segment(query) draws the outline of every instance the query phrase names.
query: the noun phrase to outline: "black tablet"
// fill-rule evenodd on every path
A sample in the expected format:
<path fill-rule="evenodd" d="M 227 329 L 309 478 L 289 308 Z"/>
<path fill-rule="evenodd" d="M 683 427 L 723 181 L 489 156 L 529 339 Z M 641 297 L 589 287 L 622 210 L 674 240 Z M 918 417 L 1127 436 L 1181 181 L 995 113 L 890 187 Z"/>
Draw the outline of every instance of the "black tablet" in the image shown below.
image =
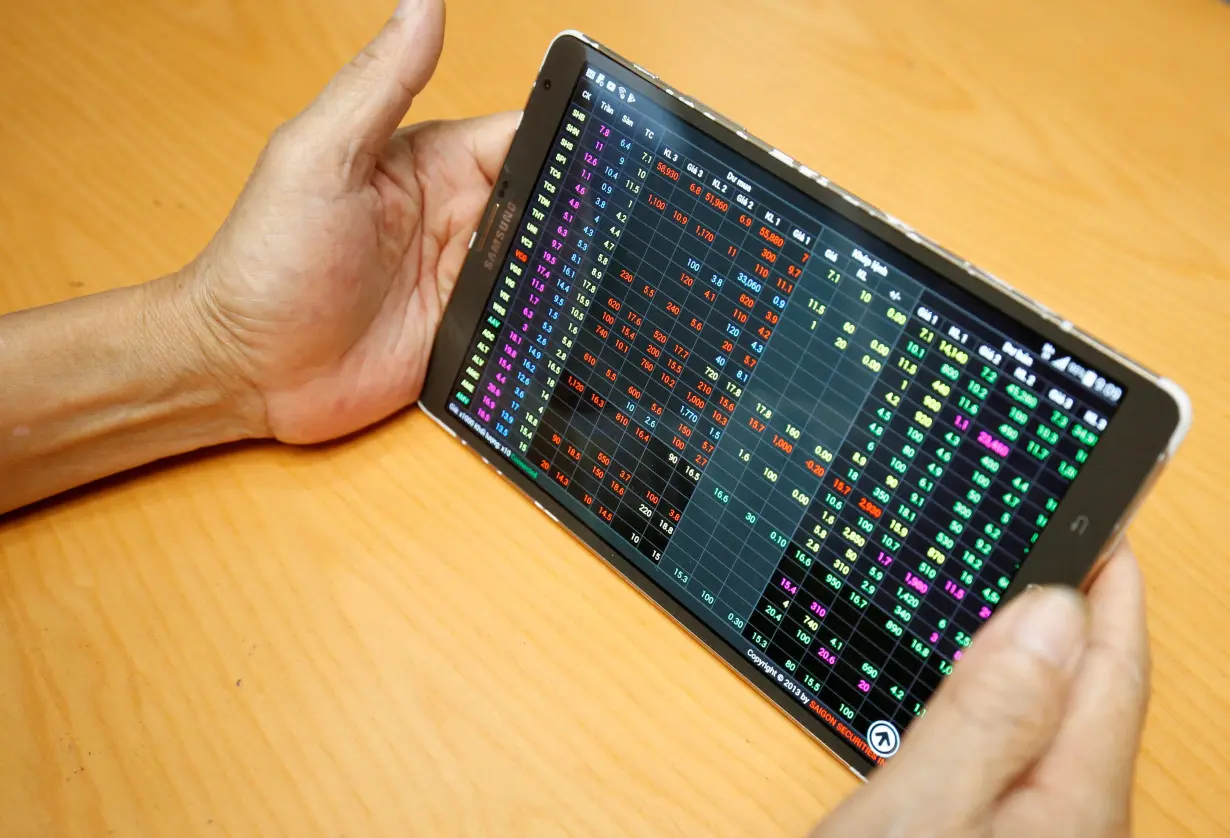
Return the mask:
<path fill-rule="evenodd" d="M 1184 392 L 1086 335 L 1071 323 L 857 198 L 698 102 L 578 33 L 565 33 L 553 41 L 439 331 L 421 404 L 425 409 L 861 775 L 895 754 L 902 734 L 996 608 L 1029 583 L 1080 584 L 1113 545 L 1191 421 Z"/>

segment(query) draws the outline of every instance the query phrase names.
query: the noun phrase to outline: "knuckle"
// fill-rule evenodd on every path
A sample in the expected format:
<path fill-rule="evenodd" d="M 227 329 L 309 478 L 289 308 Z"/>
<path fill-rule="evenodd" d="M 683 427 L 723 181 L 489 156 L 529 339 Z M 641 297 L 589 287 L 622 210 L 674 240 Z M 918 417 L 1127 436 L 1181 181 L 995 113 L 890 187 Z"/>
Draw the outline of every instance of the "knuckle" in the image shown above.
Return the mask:
<path fill-rule="evenodd" d="M 968 672 L 960 683 L 955 683 L 952 698 L 955 708 L 968 723 L 980 729 L 1009 726 L 1023 734 L 1031 733 L 1050 726 L 1054 721 L 1057 687 L 1060 677 L 1055 668 L 1033 656 L 1016 650 L 1008 650 L 986 665 Z"/>

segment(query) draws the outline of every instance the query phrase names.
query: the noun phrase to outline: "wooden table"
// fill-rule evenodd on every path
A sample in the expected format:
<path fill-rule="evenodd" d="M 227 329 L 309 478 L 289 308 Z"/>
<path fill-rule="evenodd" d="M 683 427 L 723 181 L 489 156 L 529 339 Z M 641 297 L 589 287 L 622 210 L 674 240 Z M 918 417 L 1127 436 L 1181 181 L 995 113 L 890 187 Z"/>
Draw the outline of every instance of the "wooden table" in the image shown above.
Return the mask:
<path fill-rule="evenodd" d="M 0 835 L 34 835 L 799 835 L 855 786 L 838 763 L 647 602 L 415 410 L 352 440 L 311 450 L 253 444 L 161 465 L 7 519 L 0 535 Z M 1138 774 L 1139 835 L 1216 835 L 1230 785 L 1230 566 L 1220 529 L 1230 508 L 1230 392 L 1226 356 L 1230 301 L 1230 8 L 1213 0 L 1000 3 L 824 0 L 560 3 L 458 0 L 452 5 L 445 58 L 412 118 L 453 117 L 521 105 L 551 34 L 570 25 L 592 33 L 830 176 L 1185 384 L 1196 402 L 1196 429 L 1133 529 L 1149 581 L 1156 689 Z M 269 132 L 301 106 L 379 25 L 390 4 L 369 0 L 41 0 L 0 6 L 0 310 L 48 303 L 166 273 L 192 257 L 223 218 Z"/>

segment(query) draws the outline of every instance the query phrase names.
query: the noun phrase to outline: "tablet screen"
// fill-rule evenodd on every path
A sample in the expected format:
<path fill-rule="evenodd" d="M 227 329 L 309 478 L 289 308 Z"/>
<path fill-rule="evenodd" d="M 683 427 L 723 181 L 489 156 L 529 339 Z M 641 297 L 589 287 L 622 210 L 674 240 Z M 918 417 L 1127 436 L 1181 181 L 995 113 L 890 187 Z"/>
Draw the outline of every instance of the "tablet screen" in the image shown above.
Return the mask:
<path fill-rule="evenodd" d="M 873 763 L 892 755 L 903 732 L 994 609 L 1125 395 L 1120 385 L 801 192 L 657 105 L 642 81 L 612 77 L 591 65 L 581 76 L 525 213 L 511 230 L 512 244 L 449 401 L 451 412 L 751 661 Z"/>

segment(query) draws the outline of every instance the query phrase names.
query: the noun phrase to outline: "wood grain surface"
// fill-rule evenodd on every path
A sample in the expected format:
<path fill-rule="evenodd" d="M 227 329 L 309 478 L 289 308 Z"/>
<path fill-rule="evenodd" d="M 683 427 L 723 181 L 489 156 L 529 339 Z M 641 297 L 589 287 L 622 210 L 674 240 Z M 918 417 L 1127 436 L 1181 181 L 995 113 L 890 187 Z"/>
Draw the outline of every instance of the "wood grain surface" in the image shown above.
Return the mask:
<path fill-rule="evenodd" d="M 149 468 L 0 521 L 0 835 L 9 836 L 800 835 L 856 785 L 836 760 L 417 410 L 350 440 L 309 450 L 250 444 Z M 1230 568 L 1223 530 L 1230 501 L 1230 336 L 1230 7 L 1214 0 L 1037 0 L 1030 2 L 818 0 L 567 3 L 454 0 L 441 67 L 410 119 L 453 117 L 520 106 L 553 33 L 578 27 L 723 111 L 765 138 L 1183 384 L 1195 399 L 1196 428 L 1132 531 L 1148 580 L 1156 681 L 1135 795 L 1140 836 L 1225 835 L 1230 772 Z M 270 130 L 297 111 L 380 24 L 392 4 L 373 0 L 13 0 L 0 4 L 0 311 L 43 304 L 160 275 L 191 259 L 224 217 Z"/>

